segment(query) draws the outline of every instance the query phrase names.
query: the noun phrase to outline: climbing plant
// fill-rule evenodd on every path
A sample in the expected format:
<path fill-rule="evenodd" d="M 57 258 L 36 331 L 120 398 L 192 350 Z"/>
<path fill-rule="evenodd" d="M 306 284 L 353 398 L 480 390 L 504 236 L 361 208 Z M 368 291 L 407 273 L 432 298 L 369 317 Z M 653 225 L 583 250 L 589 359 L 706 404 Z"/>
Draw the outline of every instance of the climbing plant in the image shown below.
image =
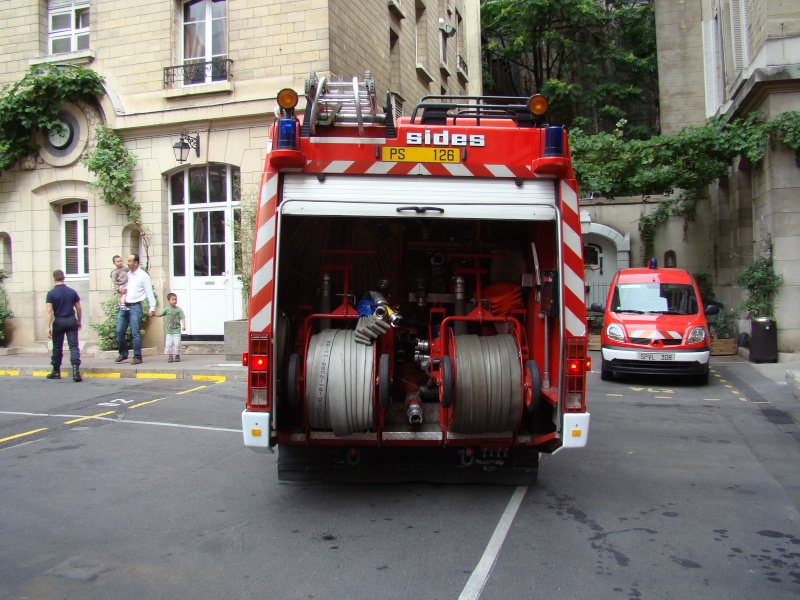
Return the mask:
<path fill-rule="evenodd" d="M 4 334 L 5 324 L 7 320 L 13 319 L 13 312 L 8 307 L 8 298 L 3 283 L 7 273 L 0 268 L 0 344 L 1 346 L 4 339 Z"/>
<path fill-rule="evenodd" d="M 746 292 L 747 298 L 743 303 L 732 310 L 736 313 L 745 312 L 750 318 L 773 317 L 775 308 L 775 297 L 780 286 L 783 282 L 783 277 L 775 273 L 773 259 L 773 249 L 772 240 L 768 237 L 764 242 L 763 252 L 759 255 L 753 257 L 753 261 L 741 271 L 737 275 L 734 279 L 734 285 Z"/>
<path fill-rule="evenodd" d="M 800 111 L 788 111 L 764 121 L 759 113 L 752 113 L 744 118 L 725 123 L 718 119 L 710 119 L 704 126 L 686 127 L 674 136 L 658 136 L 645 140 L 626 139 L 624 134 L 625 120 L 618 122 L 614 132 L 589 135 L 576 128 L 569 131 L 576 176 L 584 193 L 592 193 L 612 199 L 619 196 L 641 196 L 646 198 L 663 194 L 654 211 L 639 218 L 639 230 L 643 243 L 642 258 L 651 255 L 656 231 L 671 216 L 683 217 L 685 226 L 695 218 L 698 200 L 703 196 L 708 185 L 727 174 L 736 156 L 744 156 L 754 164 L 764 158 L 770 143 L 779 142 L 794 151 L 796 163 L 800 166 Z"/>
<path fill-rule="evenodd" d="M 22 158 L 36 153 L 37 148 L 32 139 L 33 132 L 37 130 L 46 135 L 53 133 L 62 133 L 63 129 L 58 119 L 58 105 L 63 102 L 90 101 L 105 93 L 103 87 L 103 78 L 93 71 L 76 65 L 58 66 L 48 63 L 42 63 L 31 67 L 25 76 L 17 83 L 4 86 L 0 92 L 0 172 L 10 169 Z"/>
<path fill-rule="evenodd" d="M 99 188 L 100 196 L 107 204 L 119 206 L 124 209 L 126 216 L 130 222 L 142 227 L 141 218 L 141 208 L 132 193 L 133 183 L 131 172 L 136 163 L 136 158 L 125 146 L 121 139 L 109 127 L 101 126 L 95 129 L 95 144 L 92 150 L 83 157 L 81 162 L 91 172 L 95 174 L 97 180 L 88 184 L 91 187 Z"/>

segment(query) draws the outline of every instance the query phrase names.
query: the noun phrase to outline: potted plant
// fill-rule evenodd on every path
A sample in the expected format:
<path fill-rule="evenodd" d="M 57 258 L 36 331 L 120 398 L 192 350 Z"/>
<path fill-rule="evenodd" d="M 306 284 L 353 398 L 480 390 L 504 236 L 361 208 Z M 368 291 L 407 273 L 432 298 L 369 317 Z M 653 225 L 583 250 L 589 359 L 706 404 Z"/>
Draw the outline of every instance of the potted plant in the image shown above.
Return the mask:
<path fill-rule="evenodd" d="M 4 332 L 6 321 L 13 319 L 13 312 L 8 307 L 8 299 L 3 285 L 3 281 L 6 275 L 4 271 L 0 268 L 0 346 L 5 346 L 5 337 Z"/>
<path fill-rule="evenodd" d="M 743 269 L 734 279 L 734 284 L 740 289 L 744 290 L 747 296 L 744 302 L 733 310 L 738 313 L 745 312 L 750 320 L 751 331 L 750 336 L 750 361 L 755 362 L 777 362 L 777 325 L 774 318 L 775 300 L 779 288 L 784 278 L 774 272 L 773 249 L 771 238 L 767 237 L 764 243 L 764 250 L 760 256 L 754 256 L 752 263 Z"/>

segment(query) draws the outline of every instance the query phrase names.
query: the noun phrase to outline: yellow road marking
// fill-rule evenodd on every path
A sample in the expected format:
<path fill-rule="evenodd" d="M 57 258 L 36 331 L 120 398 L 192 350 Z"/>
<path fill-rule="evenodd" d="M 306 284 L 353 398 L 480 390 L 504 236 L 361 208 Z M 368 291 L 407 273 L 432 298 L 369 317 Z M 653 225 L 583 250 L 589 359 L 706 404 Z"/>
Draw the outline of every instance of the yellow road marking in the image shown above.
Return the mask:
<path fill-rule="evenodd" d="M 208 386 L 198 386 L 198 387 L 176 393 L 176 395 L 180 395 L 203 389 L 207 387 Z"/>
<path fill-rule="evenodd" d="M 720 401 L 720 399 L 718 398 L 705 398 L 704 401 Z"/>
<path fill-rule="evenodd" d="M 729 384 L 725 386 L 728 388 L 733 388 L 733 386 Z"/>
<path fill-rule="evenodd" d="M 732 390 L 732 393 L 736 395 L 741 395 L 741 392 L 740 392 L 736 390 Z"/>
<path fill-rule="evenodd" d="M 198 375 L 194 375 L 191 379 L 196 380 L 214 381 L 220 383 L 227 381 L 225 376 L 216 376 Z"/>
<path fill-rule="evenodd" d="M 616 394 L 608 393 L 607 396 L 616 397 L 622 397 L 625 395 L 621 394 Z"/>
<path fill-rule="evenodd" d="M 671 396 L 655 396 L 656 399 L 671 399 Z"/>
<path fill-rule="evenodd" d="M 162 397 L 163 398 L 159 398 L 148 401 L 141 402 L 133 405 L 128 406 L 129 409 L 131 409 L 149 404 L 162 400 L 166 399 Z"/>
<path fill-rule="evenodd" d="M 177 375 L 174 373 L 137 373 L 135 378 L 145 378 L 166 379 L 176 379 Z"/>
<path fill-rule="evenodd" d="M 112 373 L 82 373 L 83 378 L 121 378 L 121 373 L 117 372 Z"/>
<path fill-rule="evenodd" d="M 0 370 L 0 375 L 18 376 L 20 371 L 16 370 Z"/>
<path fill-rule="evenodd" d="M 33 430 L 4 438 L 0 439 L 0 443 L 30 435 L 43 431 L 47 430 L 47 428 L 41 428 L 39 429 Z"/>
<path fill-rule="evenodd" d="M 771 404 L 771 402 L 767 401 L 753 401 L 753 403 L 760 404 Z"/>
<path fill-rule="evenodd" d="M 95 415 L 79 418 L 65 422 L 65 424 L 70 425 L 79 422 L 87 420 L 101 417 L 106 416 L 110 414 L 113 414 L 117 411 L 109 411 Z"/>

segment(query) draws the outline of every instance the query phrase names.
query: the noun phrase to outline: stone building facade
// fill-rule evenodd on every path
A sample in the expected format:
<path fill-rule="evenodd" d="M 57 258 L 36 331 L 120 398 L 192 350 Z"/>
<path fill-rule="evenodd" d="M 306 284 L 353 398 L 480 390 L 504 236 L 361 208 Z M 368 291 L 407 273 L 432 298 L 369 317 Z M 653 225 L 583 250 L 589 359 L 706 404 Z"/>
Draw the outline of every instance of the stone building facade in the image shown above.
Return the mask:
<path fill-rule="evenodd" d="M 677 134 L 683 127 L 702 125 L 708 117 L 716 116 L 728 121 L 756 112 L 769 119 L 787 111 L 800 111 L 800 3 L 777 0 L 654 0 L 656 15 L 661 125 L 663 135 Z M 793 152 L 780 144 L 774 144 L 759 165 L 740 159 L 731 167 L 730 174 L 709 189 L 708 199 L 699 203 L 697 219 L 689 225 L 684 239 L 683 221 L 675 218 L 659 230 L 655 241 L 656 255 L 662 262 L 672 251 L 677 255 L 677 266 L 710 276 L 716 297 L 729 309 L 743 301 L 743 293 L 732 284 L 737 273 L 764 248 L 765 241 L 773 241 L 775 270 L 784 278 L 777 301 L 778 351 L 800 352 L 800 313 L 795 308 L 800 302 L 800 173 Z M 586 221 L 601 223 L 623 234 L 630 234 L 632 264 L 645 264 L 636 247 L 639 241 L 636 223 L 638 215 L 654 209 L 651 203 L 630 199 L 619 201 L 585 200 Z M 749 332 L 749 322 L 740 319 L 737 330 Z"/>
<path fill-rule="evenodd" d="M 67 283 L 80 293 L 85 314 L 82 341 L 90 347 L 96 336 L 90 326 L 106 319 L 100 307 L 111 295 L 112 256 L 139 253 L 152 278 L 162 307 L 168 292 L 176 292 L 187 316 L 187 338 L 201 340 L 220 339 L 225 321 L 243 317 L 240 271 L 246 270 L 247 248 L 244 264 L 234 259 L 243 239 L 234 223 L 247 227 L 246 206 L 255 200 L 278 91 L 289 86 L 301 94 L 299 110 L 303 110 L 304 81 L 312 70 L 319 76 L 363 79 L 368 69 L 374 79 L 379 104 L 384 105 L 387 91 L 396 93 L 395 112 L 408 114 L 417 100 L 425 94 L 481 94 L 479 0 L 181 0 L 129 2 L 113 0 L 2 0 L 0 33 L 0 85 L 18 82 L 33 64 L 44 62 L 85 65 L 105 78 L 105 92 L 95 103 L 63 105 L 59 118 L 70 130 L 65 139 L 36 137 L 39 153 L 0 175 L 0 268 L 6 272 L 5 286 L 14 318 L 6 332 L 8 345 L 30 350 L 46 350 L 45 293 L 52 287 L 51 272 L 60 267 L 67 273 Z M 147 234 L 144 239 L 117 206 L 106 205 L 89 184 L 94 178 L 79 161 L 94 143 L 96 125 L 111 127 L 137 159 L 133 173 L 135 199 L 140 203 Z M 148 325 L 145 344 L 160 346 L 163 325 L 157 319 Z M 177 162 L 173 147 L 183 139 L 193 142 L 187 162 Z"/>

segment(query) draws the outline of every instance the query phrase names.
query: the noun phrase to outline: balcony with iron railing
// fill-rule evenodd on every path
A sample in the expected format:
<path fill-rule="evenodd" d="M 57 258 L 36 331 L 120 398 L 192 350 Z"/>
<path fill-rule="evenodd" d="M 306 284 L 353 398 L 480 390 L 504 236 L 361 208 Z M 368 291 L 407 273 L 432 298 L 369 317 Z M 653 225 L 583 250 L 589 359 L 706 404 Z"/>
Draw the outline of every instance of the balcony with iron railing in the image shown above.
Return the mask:
<path fill-rule="evenodd" d="M 231 81 L 233 60 L 225 58 L 218 58 L 208 62 L 200 60 L 187 60 L 183 65 L 164 67 L 164 89 L 173 89 L 180 84 L 184 86 Z"/>
<path fill-rule="evenodd" d="M 457 73 L 462 79 L 466 80 L 468 77 L 468 68 L 467 64 L 465 60 L 461 55 L 457 55 L 456 60 Z"/>

